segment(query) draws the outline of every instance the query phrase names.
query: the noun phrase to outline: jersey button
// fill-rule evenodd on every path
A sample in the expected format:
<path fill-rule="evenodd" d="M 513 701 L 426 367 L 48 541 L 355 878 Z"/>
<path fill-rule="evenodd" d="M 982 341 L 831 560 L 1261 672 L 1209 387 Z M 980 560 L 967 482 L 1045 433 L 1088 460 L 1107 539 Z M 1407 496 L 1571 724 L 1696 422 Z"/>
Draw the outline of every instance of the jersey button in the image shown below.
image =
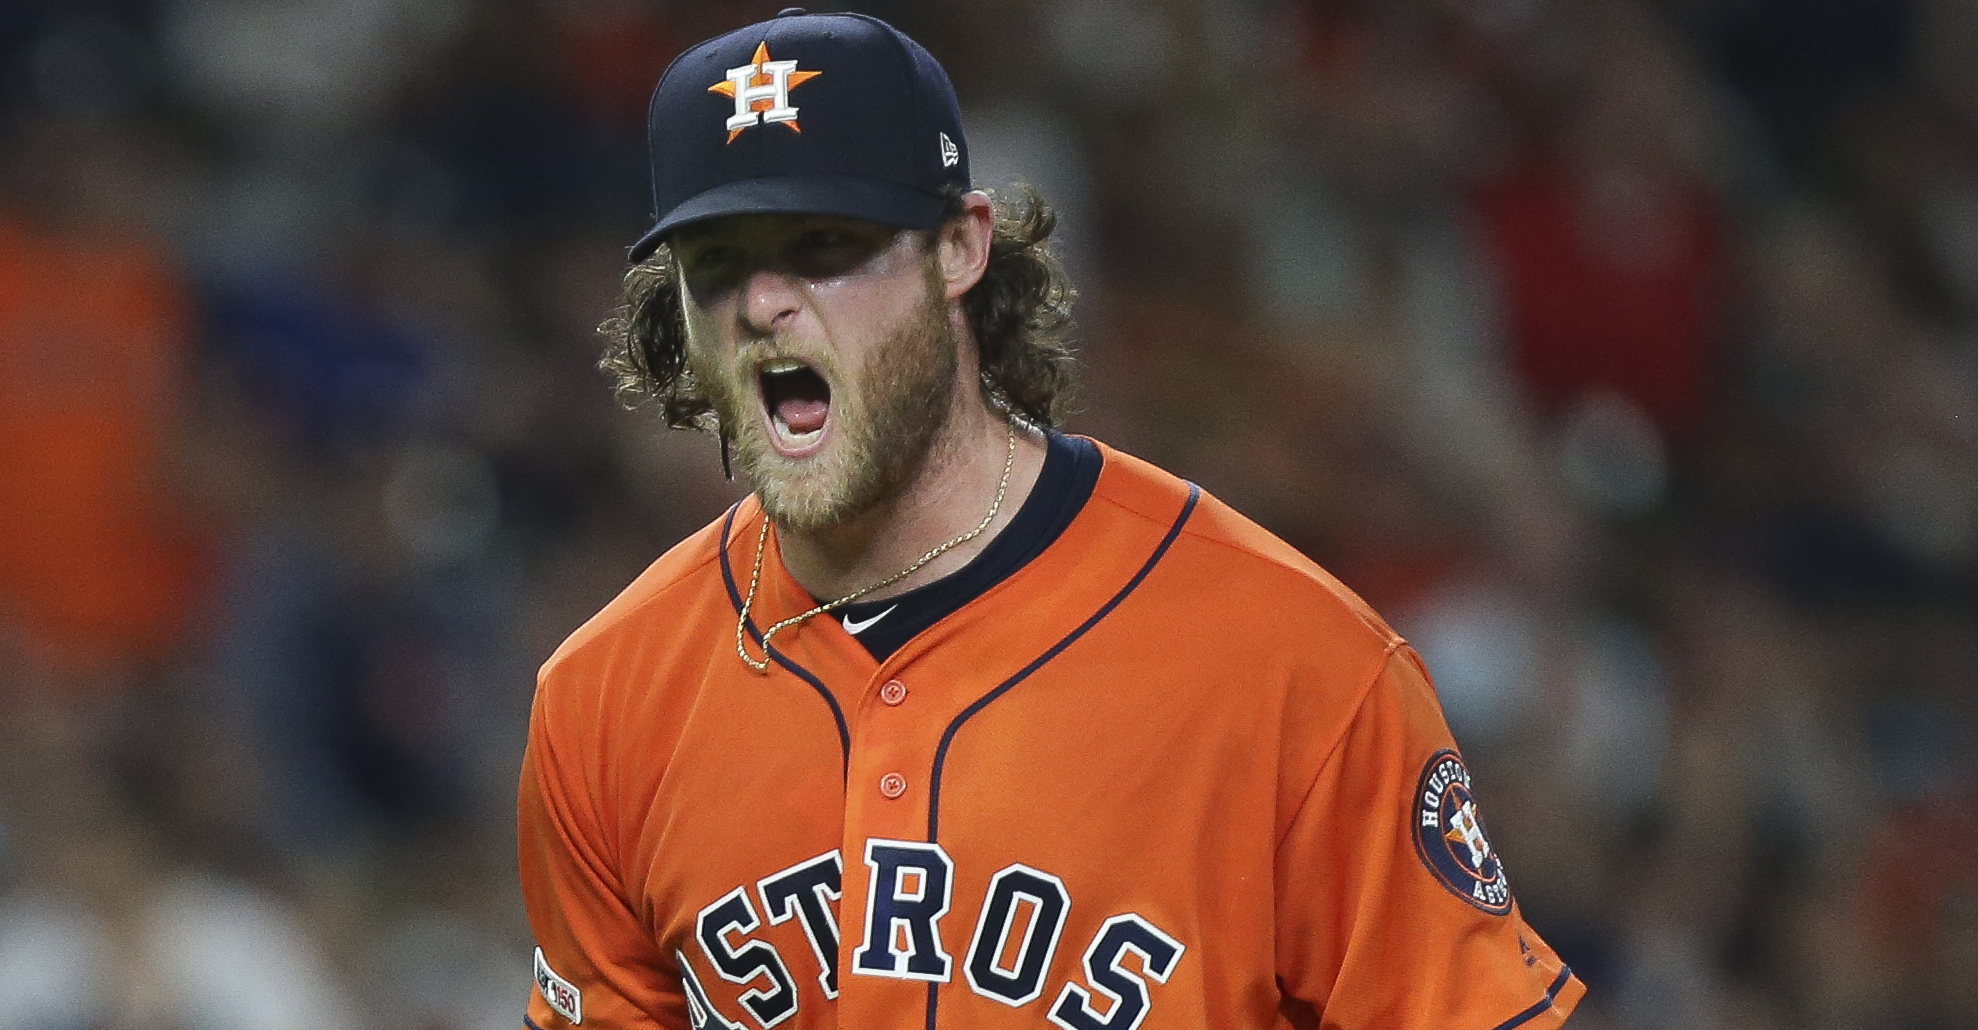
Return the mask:
<path fill-rule="evenodd" d="M 908 784 L 906 778 L 898 772 L 890 772 L 883 775 L 879 781 L 879 789 L 883 796 L 889 799 L 896 799 L 902 796 L 908 790 Z"/>
<path fill-rule="evenodd" d="M 879 694 L 881 701 L 890 706 L 897 706 L 903 703 L 907 696 L 908 690 L 904 683 L 895 679 L 886 682 L 881 688 Z"/>

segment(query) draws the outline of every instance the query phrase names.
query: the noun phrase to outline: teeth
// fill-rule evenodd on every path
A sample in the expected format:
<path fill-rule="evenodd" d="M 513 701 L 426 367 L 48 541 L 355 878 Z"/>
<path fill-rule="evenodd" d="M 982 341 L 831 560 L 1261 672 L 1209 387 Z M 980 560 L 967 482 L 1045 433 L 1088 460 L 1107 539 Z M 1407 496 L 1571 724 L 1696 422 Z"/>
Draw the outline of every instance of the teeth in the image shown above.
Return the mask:
<path fill-rule="evenodd" d="M 794 359 L 778 359 L 769 362 L 762 366 L 762 371 L 769 374 L 783 374 L 798 371 L 805 367 L 803 363 Z"/>

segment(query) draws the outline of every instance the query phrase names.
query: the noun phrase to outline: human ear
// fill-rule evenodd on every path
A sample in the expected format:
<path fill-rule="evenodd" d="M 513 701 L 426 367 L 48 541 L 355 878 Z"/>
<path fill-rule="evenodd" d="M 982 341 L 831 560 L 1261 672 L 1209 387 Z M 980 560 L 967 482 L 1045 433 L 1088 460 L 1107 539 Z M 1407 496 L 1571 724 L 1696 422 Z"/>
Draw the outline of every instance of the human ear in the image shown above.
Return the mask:
<path fill-rule="evenodd" d="M 993 208 L 986 194 L 972 190 L 962 196 L 960 213 L 944 222 L 936 231 L 936 260 L 946 300 L 958 300 L 981 279 L 988 263 L 994 223 Z"/>

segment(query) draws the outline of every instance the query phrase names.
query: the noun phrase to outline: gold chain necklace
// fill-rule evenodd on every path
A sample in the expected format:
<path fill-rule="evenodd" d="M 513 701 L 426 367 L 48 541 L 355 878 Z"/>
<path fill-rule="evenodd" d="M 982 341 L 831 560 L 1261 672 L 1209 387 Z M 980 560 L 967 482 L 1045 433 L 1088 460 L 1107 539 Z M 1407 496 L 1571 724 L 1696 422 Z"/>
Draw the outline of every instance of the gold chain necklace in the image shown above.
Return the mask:
<path fill-rule="evenodd" d="M 750 655 L 745 645 L 749 614 L 757 593 L 770 521 L 766 515 L 758 539 L 748 592 L 739 614 L 736 632 L 736 647 L 741 660 L 758 673 L 767 672 L 770 639 L 779 631 L 801 623 L 819 614 L 836 609 L 870 593 L 890 585 L 918 571 L 939 556 L 974 539 L 986 530 L 995 519 L 1005 498 L 1013 467 L 1016 441 L 1014 421 L 1007 424 L 1008 446 L 1005 464 L 994 501 L 985 517 L 972 529 L 936 547 L 902 570 L 882 580 L 770 626 L 762 635 L 763 658 L 759 660 Z"/>

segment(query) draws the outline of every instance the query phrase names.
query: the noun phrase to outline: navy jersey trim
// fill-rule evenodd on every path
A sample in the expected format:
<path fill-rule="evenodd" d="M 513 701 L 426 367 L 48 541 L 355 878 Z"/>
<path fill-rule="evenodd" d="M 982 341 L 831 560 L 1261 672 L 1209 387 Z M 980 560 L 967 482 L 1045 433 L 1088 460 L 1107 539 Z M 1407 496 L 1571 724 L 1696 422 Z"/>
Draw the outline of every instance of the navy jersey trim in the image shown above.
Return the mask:
<path fill-rule="evenodd" d="M 1103 467 L 1103 456 L 1091 440 L 1049 431 L 1046 442 L 1046 455 L 1040 474 L 1014 517 L 981 552 L 959 569 L 929 583 L 881 600 L 848 603 L 834 612 L 844 622 L 874 623 L 852 635 L 876 661 L 883 663 L 921 633 L 955 613 L 1041 556 L 1076 519 L 1095 489 Z M 820 605 L 827 599 L 813 598 Z"/>
<path fill-rule="evenodd" d="M 523 1018 L 523 1022 L 529 1030 L 542 1030 L 544 1029 L 534 1023 L 532 1019 L 525 1015 Z"/>
<path fill-rule="evenodd" d="M 1510 1030 L 1523 1025 L 1552 1007 L 1558 994 L 1565 986 L 1572 975 L 1570 968 L 1563 965 L 1561 971 L 1542 999 L 1505 1022 L 1498 1025 L 1492 1030 Z"/>
<path fill-rule="evenodd" d="M 1188 497 L 1174 522 L 1140 569 L 1109 601 L 1052 647 L 960 713 L 946 729 L 937 748 L 931 777 L 927 841 L 937 843 L 941 781 L 947 752 L 952 741 L 964 723 L 1055 658 L 1107 616 L 1132 593 L 1136 590 L 1166 554 L 1197 506 L 1201 489 L 1192 482 L 1188 484 Z M 928 1030 L 937 1030 L 938 983 L 929 982 L 925 1025 Z"/>
<path fill-rule="evenodd" d="M 1191 515 L 1199 499 L 1199 487 L 1190 482 L 1188 497 L 1175 521 L 1144 564 L 1113 598 L 1056 644 L 960 713 L 950 724 L 942 736 L 935 755 L 930 788 L 928 839 L 930 843 L 938 842 L 938 824 L 941 780 L 947 751 L 953 739 L 964 723 L 1056 657 L 1108 615 L 1136 589 L 1165 555 Z"/>
<path fill-rule="evenodd" d="M 811 686 L 827 704 L 835 721 L 841 748 L 841 782 L 848 781 L 849 759 L 849 731 L 845 716 L 838 702 L 820 678 L 772 647 L 764 647 L 765 652 L 771 660 L 798 676 Z M 719 548 L 720 564 L 725 587 L 735 613 L 739 616 L 742 610 L 743 601 L 729 562 L 727 549 L 733 521 L 740 506 L 738 502 L 729 509 L 723 523 Z M 750 618 L 746 625 L 747 634 L 760 645 L 763 641 L 761 633 Z"/>

